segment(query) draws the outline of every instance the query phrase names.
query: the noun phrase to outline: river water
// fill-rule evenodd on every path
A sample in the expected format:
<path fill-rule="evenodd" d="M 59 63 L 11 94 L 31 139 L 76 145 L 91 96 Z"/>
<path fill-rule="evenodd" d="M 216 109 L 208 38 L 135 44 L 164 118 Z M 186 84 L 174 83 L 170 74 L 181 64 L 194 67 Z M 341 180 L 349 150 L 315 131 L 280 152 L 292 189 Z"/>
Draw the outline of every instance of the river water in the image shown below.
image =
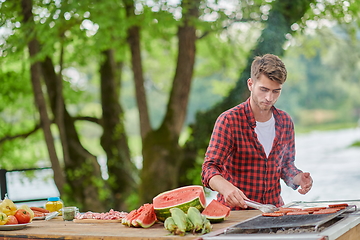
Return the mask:
<path fill-rule="evenodd" d="M 302 201 L 329 200 L 360 199 L 360 147 L 349 147 L 356 141 L 360 141 L 360 128 L 352 129 L 334 131 L 318 132 L 313 132 L 306 134 L 301 134 L 296 137 L 296 147 L 297 151 L 296 158 L 296 166 L 302 170 L 310 172 L 314 181 L 312 189 L 306 195 L 302 195 L 283 184 L 282 193 L 285 204 L 295 200 Z"/>
<path fill-rule="evenodd" d="M 332 131 L 315 131 L 308 134 L 296 134 L 296 147 L 297 151 L 296 158 L 296 166 L 302 170 L 310 172 L 314 181 L 312 190 L 307 195 L 302 195 L 288 187 L 282 181 L 282 194 L 285 204 L 294 201 L 336 200 L 345 200 L 360 199 L 360 147 L 348 147 L 353 143 L 360 140 L 360 128 L 349 129 Z M 9 198 L 16 200 L 53 197 L 59 194 L 51 177 L 52 171 L 42 170 L 43 175 L 30 181 L 24 180 L 18 172 L 8 173 L 8 192 Z M 208 201 L 215 197 L 216 193 L 212 191 L 208 198 Z M 48 181 L 43 180 L 43 176 L 48 176 Z"/>

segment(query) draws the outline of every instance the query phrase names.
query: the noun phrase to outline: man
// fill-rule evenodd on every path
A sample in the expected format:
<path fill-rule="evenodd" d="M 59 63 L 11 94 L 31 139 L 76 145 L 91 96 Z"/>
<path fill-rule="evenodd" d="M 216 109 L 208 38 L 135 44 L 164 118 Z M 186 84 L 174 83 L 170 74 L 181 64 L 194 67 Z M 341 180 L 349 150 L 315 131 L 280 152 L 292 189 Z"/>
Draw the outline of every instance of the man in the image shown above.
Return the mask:
<path fill-rule="evenodd" d="M 218 192 L 217 200 L 235 210 L 248 208 L 243 199 L 249 199 L 266 204 L 273 204 L 279 207 L 284 204 L 280 195 L 281 191 L 280 179 L 283 179 L 288 186 L 296 189 L 300 186 L 299 193 L 305 194 L 312 188 L 312 179 L 309 173 L 305 173 L 295 167 L 294 162 L 295 158 L 294 125 L 289 115 L 285 112 L 273 107 L 281 93 L 283 83 L 286 81 L 287 73 L 284 63 L 276 56 L 271 54 L 267 54 L 254 59 L 251 69 L 251 78 L 248 79 L 247 84 L 250 91 L 250 97 L 244 102 L 226 111 L 219 116 L 215 124 L 202 168 L 202 183 L 207 187 Z"/>

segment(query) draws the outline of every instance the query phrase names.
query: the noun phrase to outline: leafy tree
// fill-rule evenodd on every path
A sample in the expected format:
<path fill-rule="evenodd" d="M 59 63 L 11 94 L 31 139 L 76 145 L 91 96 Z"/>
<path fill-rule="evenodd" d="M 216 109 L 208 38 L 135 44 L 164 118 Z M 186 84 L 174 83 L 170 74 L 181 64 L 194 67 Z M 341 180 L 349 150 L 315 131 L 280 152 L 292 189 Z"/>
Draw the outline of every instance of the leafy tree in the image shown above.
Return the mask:
<path fill-rule="evenodd" d="M 213 126 L 216 119 L 220 113 L 238 104 L 246 99 L 249 95 L 246 82 L 250 75 L 251 64 L 255 56 L 270 53 L 280 56 L 283 56 L 284 50 L 283 46 L 286 41 L 286 36 L 291 30 L 291 26 L 301 20 L 310 7 L 312 0 L 306 1 L 293 1 L 281 0 L 272 2 L 270 13 L 264 13 L 261 18 L 266 18 L 267 20 L 260 36 L 256 44 L 248 56 L 246 66 L 241 72 L 240 77 L 237 82 L 235 87 L 231 90 L 228 96 L 208 110 L 203 112 L 197 112 L 196 121 L 192 126 L 192 136 L 186 146 L 188 153 L 194 153 L 188 157 L 182 167 L 184 172 L 187 172 L 201 162 L 196 160 L 199 149 L 203 151 L 206 149 Z M 187 184 L 189 183 L 187 179 L 183 179 L 183 184 Z"/>
<path fill-rule="evenodd" d="M 15 18 L 7 18 L 11 22 L 10 28 L 29 37 L 27 42 L 30 53 L 31 69 L 35 100 L 40 110 L 40 118 L 35 118 L 46 134 L 46 141 L 55 176 L 55 181 L 63 199 L 69 204 L 75 202 L 81 209 L 103 211 L 109 206 L 124 209 L 127 197 L 135 188 L 135 168 L 131 161 L 123 124 L 121 107 L 119 103 L 120 80 L 118 73 L 120 64 L 116 63 L 111 46 L 107 44 L 113 39 L 119 37 L 119 33 L 105 34 L 92 42 L 81 30 L 86 22 L 90 22 L 90 12 L 94 14 L 94 19 L 99 18 L 102 13 L 91 10 L 95 7 L 93 3 L 84 1 L 80 4 L 63 1 L 59 3 L 51 3 L 36 2 L 32 7 L 32 1 L 24 0 L 20 4 L 7 1 L 2 6 L 17 14 Z M 63 69 L 74 64 L 85 64 L 84 60 L 87 52 L 92 56 L 102 56 L 99 69 L 101 78 L 101 93 L 103 105 L 103 115 L 99 118 L 86 116 L 78 117 L 70 114 L 63 93 Z M 105 182 L 101 175 L 100 167 L 95 156 L 86 149 L 81 142 L 75 121 L 81 119 L 90 121 L 101 125 L 104 130 L 101 142 L 107 155 L 108 170 L 110 174 L 109 180 Z M 52 136 L 47 109 L 48 105 L 57 127 L 60 138 L 63 162 L 59 162 L 58 157 L 54 149 L 55 142 Z M 122 6 L 104 3 L 98 7 L 113 13 L 108 19 L 102 19 L 101 26 L 105 29 L 109 29 L 108 20 L 117 21 L 121 16 Z M 12 51 L 11 44 L 15 45 L 16 41 L 11 38 L 19 35 L 13 34 L 8 40 L 9 47 L 4 50 L 8 54 L 24 51 L 21 47 Z M 47 104 L 41 92 L 43 88 L 41 81 L 43 77 L 49 102 Z M 56 173 L 64 174 L 67 181 L 56 181 Z M 60 71 L 56 72 L 56 66 L 60 66 Z M 72 50 L 78 46 L 76 53 Z M 120 11 L 109 11 L 116 8 Z M 82 43 L 88 47 L 80 47 Z M 21 21 L 20 27 L 15 26 Z M 39 13 L 33 17 L 33 12 Z M 123 35 L 120 40 L 125 40 Z"/>
<path fill-rule="evenodd" d="M 9 33 L 2 39 L 0 76 L 2 80 L 0 108 L 2 131 L 0 141 L 3 150 L 0 154 L 2 167 L 31 166 L 42 163 L 27 159 L 34 158 L 43 158 L 46 165 L 51 160 L 57 185 L 66 203 L 78 205 L 82 210 L 104 211 L 110 208 L 129 209 L 140 203 L 150 202 L 156 194 L 175 187 L 199 182 L 199 169 L 213 124 L 219 113 L 237 104 L 248 96 L 246 81 L 249 75 L 251 61 L 256 54 L 273 53 L 283 57 L 285 46 L 297 30 L 301 33 L 309 21 L 326 18 L 346 23 L 357 14 L 358 3 L 338 0 L 336 4 L 311 0 L 243 1 L 233 1 L 230 8 L 221 1 L 184 0 L 177 3 L 162 1 L 147 2 L 138 0 L 108 1 L 45 1 L 35 0 L 9 1 L 1 1 L 1 27 Z M 191 90 L 200 93 L 220 84 L 213 78 L 224 78 L 217 96 L 198 107 L 187 103 L 203 96 L 194 93 L 190 99 Z M 142 169 L 138 173 L 129 144 L 128 132 L 141 135 L 136 148 L 141 149 Z M 98 157 L 105 154 L 108 177 L 103 177 Z M 190 128 L 186 128 L 186 121 L 194 120 L 188 113 L 201 108 Z M 37 146 L 22 156 L 20 151 L 23 146 Z M 125 126 L 125 119 L 136 105 L 137 111 Z M 181 139 L 184 129 L 188 131 L 189 137 L 186 143 Z M 133 94 L 129 90 L 129 79 L 133 80 Z M 206 88 L 202 88 L 202 81 L 206 81 Z M 90 134 L 94 136 L 95 141 L 88 138 Z M 240 75 L 235 84 L 233 79 Z"/>

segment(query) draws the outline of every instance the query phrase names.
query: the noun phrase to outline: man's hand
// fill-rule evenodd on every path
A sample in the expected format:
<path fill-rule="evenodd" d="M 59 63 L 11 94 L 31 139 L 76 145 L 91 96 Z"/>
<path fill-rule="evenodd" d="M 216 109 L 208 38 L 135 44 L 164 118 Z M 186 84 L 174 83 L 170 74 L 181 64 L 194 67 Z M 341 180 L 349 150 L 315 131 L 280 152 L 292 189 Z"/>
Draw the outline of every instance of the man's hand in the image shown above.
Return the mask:
<path fill-rule="evenodd" d="M 243 192 L 221 176 L 219 175 L 215 175 L 215 176 L 211 178 L 209 184 L 212 189 L 216 191 L 217 191 L 224 196 L 225 201 L 228 205 L 232 207 L 236 207 L 239 206 L 243 208 L 247 208 L 247 206 L 245 202 L 244 203 L 244 199 L 248 199 Z"/>
<path fill-rule="evenodd" d="M 313 182 L 312 178 L 308 172 L 302 172 L 298 174 L 294 177 L 294 184 L 299 185 L 300 185 L 301 188 L 297 191 L 301 194 L 306 194 L 312 187 Z"/>

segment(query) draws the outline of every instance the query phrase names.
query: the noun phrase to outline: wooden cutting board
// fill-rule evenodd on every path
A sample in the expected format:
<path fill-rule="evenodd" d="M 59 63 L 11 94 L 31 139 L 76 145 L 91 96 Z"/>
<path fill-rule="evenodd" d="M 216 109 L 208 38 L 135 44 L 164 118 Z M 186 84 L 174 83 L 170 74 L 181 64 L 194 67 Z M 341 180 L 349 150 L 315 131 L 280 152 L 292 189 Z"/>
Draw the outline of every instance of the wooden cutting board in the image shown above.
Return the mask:
<path fill-rule="evenodd" d="M 137 228 L 125 226 L 120 223 L 111 223 L 99 222 L 100 220 L 95 223 L 88 223 L 80 224 L 86 221 L 79 222 L 69 221 L 63 221 L 62 217 L 57 217 L 48 221 L 44 220 L 40 220 L 34 221 L 24 229 L 9 231 L 0 231 L 0 239 L 14 240 L 35 239 L 49 239 L 56 240 L 60 239 L 69 240 L 149 240 L 198 240 L 200 235 L 194 235 L 191 233 L 187 233 L 186 236 L 179 236 L 171 235 L 168 230 L 165 229 L 163 223 L 155 223 L 151 228 Z M 212 233 L 239 223 L 238 222 L 260 214 L 262 212 L 255 210 L 245 210 L 243 211 L 232 211 L 229 216 L 224 222 L 213 224 L 213 228 Z"/>
<path fill-rule="evenodd" d="M 73 222 L 78 223 L 121 223 L 122 221 L 121 219 L 113 220 L 108 220 L 92 219 L 74 219 Z"/>

